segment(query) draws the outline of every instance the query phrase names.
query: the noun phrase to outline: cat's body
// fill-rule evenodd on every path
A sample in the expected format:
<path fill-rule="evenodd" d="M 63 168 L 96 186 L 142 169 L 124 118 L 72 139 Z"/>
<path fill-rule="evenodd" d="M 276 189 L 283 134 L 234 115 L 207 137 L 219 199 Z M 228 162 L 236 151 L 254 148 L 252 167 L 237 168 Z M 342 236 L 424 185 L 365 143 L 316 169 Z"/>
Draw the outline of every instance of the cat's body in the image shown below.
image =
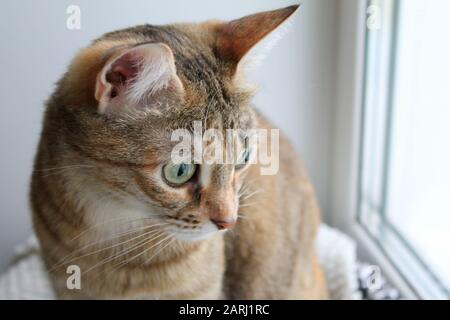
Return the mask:
<path fill-rule="evenodd" d="M 172 148 L 169 134 L 178 128 L 191 129 L 192 121 L 199 120 L 209 127 L 221 128 L 272 128 L 250 105 L 250 94 L 242 83 L 237 70 L 239 60 L 254 44 L 288 17 L 295 9 L 287 8 L 234 21 L 232 25 L 215 22 L 198 25 L 177 25 L 164 27 L 142 26 L 108 34 L 80 53 L 49 101 L 32 181 L 31 199 L 35 229 L 41 244 L 44 259 L 55 288 L 60 298 L 241 299 L 277 299 L 326 298 L 326 287 L 314 250 L 315 235 L 319 224 L 319 212 L 312 187 L 298 158 L 286 138 L 280 137 L 279 173 L 275 175 L 261 175 L 259 164 L 242 167 L 227 165 L 197 165 L 190 179 L 175 186 L 161 178 Z M 81 269 L 81 289 L 67 289 L 67 268 L 72 264 Z M 140 90 L 128 87 L 141 81 L 152 88 L 138 106 L 131 96 Z M 260 32 L 244 41 L 238 32 L 252 30 L 268 19 L 272 22 Z M 129 61 L 137 57 L 150 65 L 157 61 L 156 67 L 144 71 Z M 220 229 L 232 228 L 226 233 Z"/>

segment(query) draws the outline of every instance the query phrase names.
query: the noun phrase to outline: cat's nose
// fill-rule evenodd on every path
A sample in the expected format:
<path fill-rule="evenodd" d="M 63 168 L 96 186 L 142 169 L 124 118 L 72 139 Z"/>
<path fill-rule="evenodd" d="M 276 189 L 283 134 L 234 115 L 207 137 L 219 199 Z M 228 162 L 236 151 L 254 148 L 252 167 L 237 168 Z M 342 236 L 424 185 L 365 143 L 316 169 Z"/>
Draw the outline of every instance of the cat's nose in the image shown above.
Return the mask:
<path fill-rule="evenodd" d="M 224 220 L 217 220 L 211 219 L 212 222 L 217 226 L 219 230 L 229 229 L 233 227 L 236 223 L 236 219 L 232 218 L 234 219 Z"/>

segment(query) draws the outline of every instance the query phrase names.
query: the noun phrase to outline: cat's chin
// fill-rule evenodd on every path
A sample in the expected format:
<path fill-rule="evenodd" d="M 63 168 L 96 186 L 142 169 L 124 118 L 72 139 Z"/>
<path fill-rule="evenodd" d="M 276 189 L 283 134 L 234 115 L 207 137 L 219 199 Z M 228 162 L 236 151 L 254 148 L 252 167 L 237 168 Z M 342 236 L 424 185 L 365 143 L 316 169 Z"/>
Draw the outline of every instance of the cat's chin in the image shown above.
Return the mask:
<path fill-rule="evenodd" d="M 185 230 L 177 232 L 178 231 L 173 231 L 173 236 L 179 240 L 187 242 L 194 242 L 208 239 L 218 234 L 223 233 L 226 231 L 224 230 L 219 230 L 216 226 L 211 223 L 212 224 L 206 224 L 200 229 L 198 229 L 190 231 L 185 231 Z"/>
<path fill-rule="evenodd" d="M 215 231 L 217 232 L 212 232 L 205 234 L 200 233 L 184 234 L 179 234 L 175 235 L 176 238 L 182 241 L 187 242 L 195 242 L 204 240 L 208 239 L 221 232 L 222 231 Z"/>

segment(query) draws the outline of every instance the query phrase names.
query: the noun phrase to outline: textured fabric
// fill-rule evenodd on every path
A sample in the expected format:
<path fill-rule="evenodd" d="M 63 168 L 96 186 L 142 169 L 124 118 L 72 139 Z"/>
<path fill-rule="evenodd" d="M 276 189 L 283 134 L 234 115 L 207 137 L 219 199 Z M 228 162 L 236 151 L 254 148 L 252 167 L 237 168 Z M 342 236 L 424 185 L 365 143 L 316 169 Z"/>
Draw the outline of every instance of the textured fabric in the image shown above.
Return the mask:
<path fill-rule="evenodd" d="M 328 288 L 331 299 L 342 300 L 346 300 L 361 299 L 361 293 L 359 290 L 359 286 L 357 274 L 356 247 L 356 243 L 349 237 L 336 229 L 323 224 L 320 229 L 316 244 L 318 256 L 324 270 L 327 280 Z"/>
<path fill-rule="evenodd" d="M 36 299 L 41 300 L 56 299 L 52 289 L 39 253 L 39 247 L 36 239 L 32 236 L 27 243 L 21 246 L 16 249 L 17 254 L 13 257 L 11 266 L 7 272 L 0 276 L 0 300 Z"/>
<path fill-rule="evenodd" d="M 359 299 L 361 295 L 358 289 L 358 283 L 356 271 L 356 246 L 353 240 L 337 230 L 322 224 L 320 229 L 316 245 L 318 251 L 319 259 L 324 269 L 328 283 L 331 299 Z M 39 254 L 39 247 L 35 238 L 30 238 L 28 243 L 18 248 L 17 253 L 10 268 L 4 274 L 0 276 L 0 299 L 56 299 Z"/>

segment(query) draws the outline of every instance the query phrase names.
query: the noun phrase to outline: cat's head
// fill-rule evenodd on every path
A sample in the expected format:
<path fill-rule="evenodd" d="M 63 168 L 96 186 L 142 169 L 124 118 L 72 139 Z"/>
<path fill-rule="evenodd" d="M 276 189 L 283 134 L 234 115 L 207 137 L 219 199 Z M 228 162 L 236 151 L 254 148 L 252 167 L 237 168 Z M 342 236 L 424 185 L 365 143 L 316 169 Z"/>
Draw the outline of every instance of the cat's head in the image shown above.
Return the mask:
<path fill-rule="evenodd" d="M 179 24 L 164 26 L 144 25 L 107 34 L 82 51 L 74 60 L 50 102 L 48 120 L 52 127 L 58 127 L 58 140 L 71 153 L 76 164 L 85 164 L 87 169 L 76 184 L 80 192 L 94 194 L 101 202 L 113 201 L 134 208 L 145 217 L 151 218 L 165 230 L 182 239 L 200 239 L 233 226 L 238 218 L 239 200 L 252 149 L 245 130 L 257 127 L 255 113 L 249 105 L 252 92 L 242 79 L 242 63 L 243 59 L 255 45 L 284 22 L 298 7 L 291 7 L 253 15 L 229 22 L 212 21 L 198 24 Z M 194 134 L 195 123 L 201 123 L 200 135 L 210 128 L 215 128 L 226 137 L 226 129 L 240 129 L 234 138 L 237 163 L 174 163 L 172 150 L 179 142 L 172 139 L 173 132 L 178 128 Z M 223 148 L 224 155 L 231 149 Z M 208 148 L 216 143 L 210 140 Z M 82 176 L 85 182 L 79 182 Z"/>

